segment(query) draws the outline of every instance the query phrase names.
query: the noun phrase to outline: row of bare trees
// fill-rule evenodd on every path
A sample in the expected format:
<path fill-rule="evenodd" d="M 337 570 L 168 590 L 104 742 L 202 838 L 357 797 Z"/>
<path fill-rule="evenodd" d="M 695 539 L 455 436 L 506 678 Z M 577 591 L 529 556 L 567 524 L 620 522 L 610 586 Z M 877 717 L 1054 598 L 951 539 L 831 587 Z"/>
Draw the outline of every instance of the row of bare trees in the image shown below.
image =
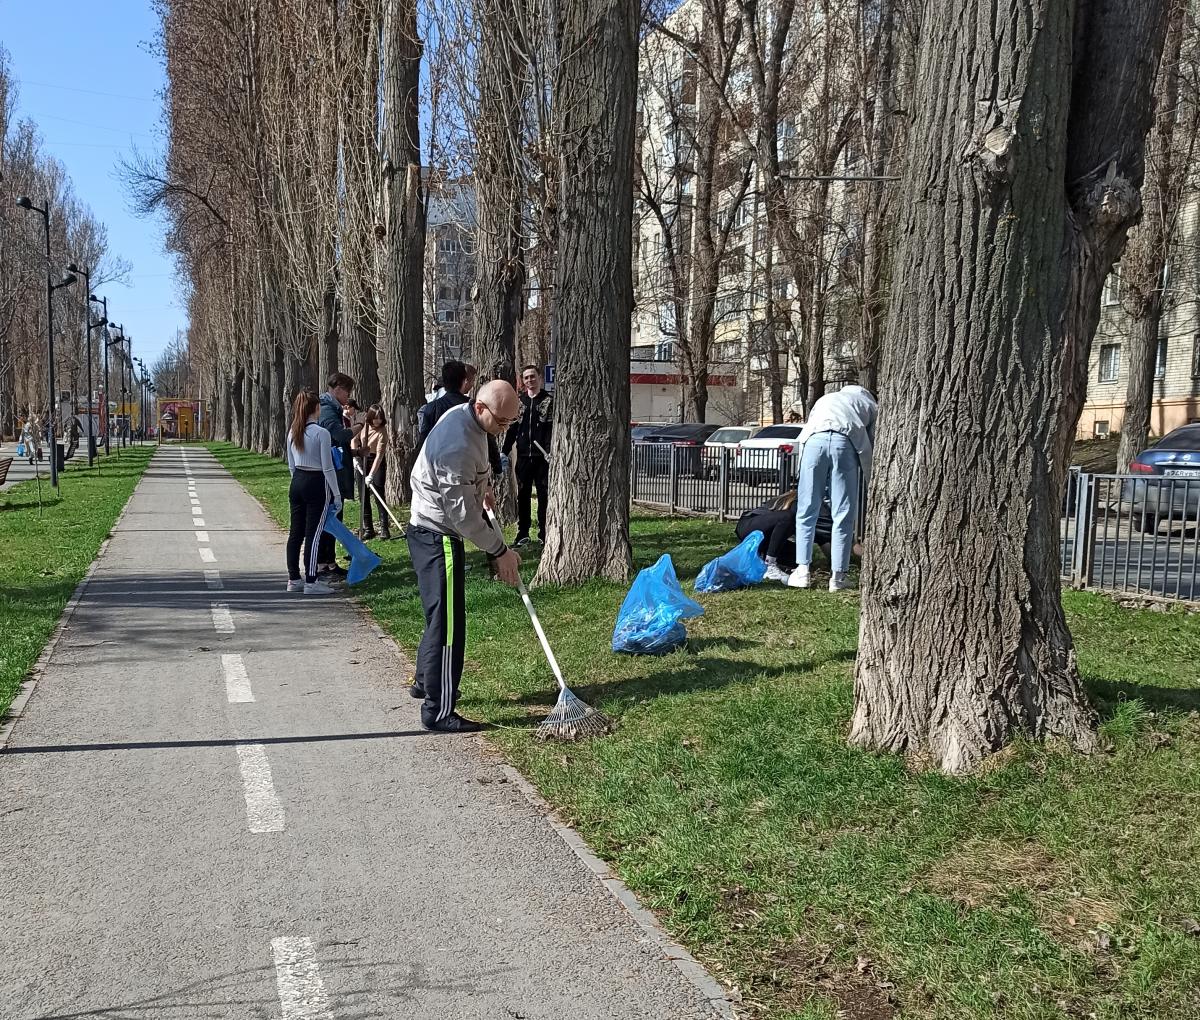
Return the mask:
<path fill-rule="evenodd" d="M 60 277 L 71 262 L 89 272 L 93 290 L 125 275 L 127 266 L 108 252 L 106 230 L 77 198 L 63 165 L 42 151 L 38 126 L 29 119 L 16 119 L 17 94 L 5 50 L 0 49 L 0 437 L 14 434 L 22 423 L 33 418 L 44 426 L 53 410 L 48 387 L 46 329 L 46 294 L 47 272 L 43 218 L 15 205 L 18 198 L 27 195 L 37 207 L 50 209 L 50 270 Z M 54 291 L 55 357 L 58 389 L 71 392 L 74 403 L 88 404 L 87 336 L 84 329 L 87 294 L 83 278 L 76 285 Z M 92 374 L 93 389 L 102 389 L 103 346 L 94 335 Z M 125 348 L 115 347 L 110 358 L 126 358 Z"/>
<path fill-rule="evenodd" d="M 859 377 L 879 384 L 883 408 L 872 494 L 852 741 L 864 746 L 923 755 L 949 771 L 965 770 L 1021 732 L 1093 748 L 1097 740 L 1060 602 L 1058 504 L 1099 317 L 1100 289 L 1145 208 L 1146 145 L 1173 0 L 985 0 L 965 15 L 959 2 L 695 0 L 708 16 L 687 29 L 660 11 L 648 28 L 685 53 L 677 100 L 692 96 L 687 163 L 692 202 L 656 188 L 643 158 L 636 175 L 641 198 L 662 227 L 692 219 L 698 239 L 668 281 L 686 373 L 702 380 L 739 203 L 761 206 L 769 248 L 789 283 L 791 345 L 809 403 L 820 395 L 835 281 L 857 296 L 837 322 L 855 328 Z M 510 376 L 519 352 L 549 343 L 558 372 L 551 525 L 538 581 L 628 577 L 628 419 L 635 171 L 649 98 L 638 108 L 638 55 L 647 24 L 635 0 L 159 0 L 168 75 L 170 148 L 165 163 L 130 168 L 146 207 L 166 207 L 191 294 L 190 357 L 213 379 L 219 435 L 278 453 L 286 398 L 333 367 L 347 369 L 390 410 L 396 449 L 410 452 L 424 356 L 422 277 L 429 194 L 444 182 L 471 176 L 476 197 L 474 325 L 484 375 Z M 868 186 L 834 190 L 832 178 L 859 176 Z M 921 33 L 913 9 L 939 30 Z"/>

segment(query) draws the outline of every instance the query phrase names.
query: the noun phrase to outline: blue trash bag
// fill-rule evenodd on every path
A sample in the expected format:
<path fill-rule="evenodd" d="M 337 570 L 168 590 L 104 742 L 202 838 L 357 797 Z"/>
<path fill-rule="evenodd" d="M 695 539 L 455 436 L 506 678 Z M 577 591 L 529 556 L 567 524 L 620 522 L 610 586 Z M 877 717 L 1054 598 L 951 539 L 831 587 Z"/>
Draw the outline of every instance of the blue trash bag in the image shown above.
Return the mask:
<path fill-rule="evenodd" d="M 696 580 L 695 590 L 700 593 L 713 593 L 731 591 L 762 582 L 766 569 L 765 561 L 757 554 L 764 537 L 763 532 L 755 530 L 735 548 L 705 565 Z"/>
<path fill-rule="evenodd" d="M 347 583 L 353 585 L 365 580 L 381 562 L 380 557 L 371 550 L 360 540 L 333 514 L 329 513 L 326 517 L 324 531 L 344 546 L 351 557 L 351 561 L 347 576 Z"/>
<path fill-rule="evenodd" d="M 654 565 L 639 572 L 619 611 L 612 639 L 612 649 L 616 653 L 662 655 L 682 647 L 688 638 L 682 620 L 702 615 L 704 608 L 685 594 L 676 576 L 670 554 L 664 554 Z"/>

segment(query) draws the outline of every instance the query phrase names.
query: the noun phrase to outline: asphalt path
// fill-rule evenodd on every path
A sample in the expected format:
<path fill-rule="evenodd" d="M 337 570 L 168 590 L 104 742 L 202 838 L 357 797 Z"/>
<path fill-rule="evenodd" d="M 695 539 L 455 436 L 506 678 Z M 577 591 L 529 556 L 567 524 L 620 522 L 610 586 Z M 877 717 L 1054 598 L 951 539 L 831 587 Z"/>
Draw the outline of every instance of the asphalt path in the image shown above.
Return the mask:
<path fill-rule="evenodd" d="M 711 1005 L 560 838 L 477 738 L 426 734 L 406 690 L 407 668 L 344 595 L 325 599 L 284 593 L 283 537 L 247 493 L 203 449 L 175 447 L 159 450 L 132 498 L 0 759 L 0 1017 L 11 1020 L 234 1017 L 327 1020 L 358 1018 L 694 1018 L 714 1016 Z"/>

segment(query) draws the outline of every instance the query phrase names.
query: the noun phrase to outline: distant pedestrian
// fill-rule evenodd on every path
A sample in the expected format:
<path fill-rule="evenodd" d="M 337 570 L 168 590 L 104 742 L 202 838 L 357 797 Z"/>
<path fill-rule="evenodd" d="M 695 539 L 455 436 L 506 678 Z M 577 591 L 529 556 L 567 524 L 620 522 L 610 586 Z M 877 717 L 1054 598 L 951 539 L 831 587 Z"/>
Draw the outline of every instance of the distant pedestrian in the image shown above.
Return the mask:
<path fill-rule="evenodd" d="M 440 377 L 440 394 L 420 408 L 418 412 L 418 447 L 422 444 L 442 416 L 451 408 L 468 402 L 468 394 L 474 382 L 474 371 L 468 372 L 469 366 L 458 360 L 451 359 L 443 364 Z"/>
<path fill-rule="evenodd" d="M 365 412 L 363 429 L 355 435 L 352 441 L 352 450 L 361 456 L 365 490 L 362 497 L 362 523 L 361 536 L 364 541 L 377 537 L 374 526 L 372 505 L 373 500 L 378 503 L 380 528 L 379 535 L 385 542 L 391 540 L 390 521 L 387 508 L 382 497 L 386 487 L 388 439 L 385 414 L 379 405 L 373 405 Z M 380 494 L 373 497 L 372 490 Z"/>
<path fill-rule="evenodd" d="M 814 539 L 823 499 L 828 490 L 833 521 L 831 544 L 832 575 L 829 586 L 831 592 L 849 587 L 848 574 L 861 480 L 869 475 L 878 406 L 870 391 L 858 385 L 849 385 L 822 397 L 814 404 L 796 443 L 802 449 L 798 480 L 796 519 L 796 549 L 797 565 L 788 580 L 789 587 L 809 588 Z"/>
<path fill-rule="evenodd" d="M 501 582 L 516 585 L 520 558 L 486 520 L 484 510 L 493 506 L 487 436 L 499 436 L 516 420 L 520 405 L 514 388 L 503 380 L 485 383 L 472 403 L 452 408 L 442 416 L 425 441 L 411 473 L 412 502 L 407 538 L 425 616 L 425 628 L 417 653 L 416 674 L 411 694 L 424 699 L 420 715 L 425 728 L 443 732 L 475 732 L 483 726 L 455 712 L 465 652 L 466 620 L 464 580 L 464 540 L 468 540 L 487 553 Z"/>
<path fill-rule="evenodd" d="M 354 475 L 351 446 L 354 435 L 362 426 L 347 427 L 344 421 L 344 413 L 355 385 L 354 379 L 340 372 L 334 372 L 327 379 L 327 392 L 320 397 L 320 409 L 319 424 L 330 433 L 332 447 L 338 449 L 341 454 L 334 454 L 335 471 L 339 481 L 339 504 L 354 497 Z M 336 553 L 334 539 L 324 532 L 321 537 L 318 558 L 322 571 L 333 577 L 346 577 L 346 570 L 336 563 Z M 342 519 L 340 506 L 337 518 Z"/>
<path fill-rule="evenodd" d="M 551 447 L 553 397 L 543 388 L 541 370 L 536 366 L 527 364 L 522 370 L 521 412 L 518 422 L 508 431 L 501 452 L 507 456 L 515 445 L 518 454 L 516 473 L 518 485 L 518 531 L 516 546 L 520 548 L 530 543 L 531 503 L 535 489 L 538 502 L 538 539 L 545 543 L 548 508 L 549 452 Z"/>
<path fill-rule="evenodd" d="M 318 547 L 327 514 L 332 510 L 336 515 L 342 508 L 340 485 L 333 464 L 330 433 L 318 424 L 320 401 L 312 390 L 303 390 L 295 397 L 287 444 L 287 462 L 292 475 L 289 492 L 290 518 L 287 546 L 288 592 L 302 592 L 312 595 L 331 594 L 332 588 L 318 578 Z M 301 546 L 304 550 L 304 570 L 301 574 Z"/>

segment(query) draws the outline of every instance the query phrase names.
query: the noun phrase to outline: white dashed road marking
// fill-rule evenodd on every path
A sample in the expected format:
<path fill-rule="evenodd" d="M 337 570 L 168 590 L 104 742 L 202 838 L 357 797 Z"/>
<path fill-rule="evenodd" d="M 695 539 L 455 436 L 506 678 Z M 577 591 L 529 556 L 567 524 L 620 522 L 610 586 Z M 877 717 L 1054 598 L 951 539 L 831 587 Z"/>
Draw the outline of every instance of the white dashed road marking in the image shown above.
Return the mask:
<path fill-rule="evenodd" d="M 272 940 L 278 988 L 283 1020 L 331 1020 L 330 1004 L 321 979 L 312 940 L 306 937 L 286 937 Z"/>
<path fill-rule="evenodd" d="M 193 517 L 193 527 L 202 528 L 206 526 L 204 518 L 200 517 Z"/>
<path fill-rule="evenodd" d="M 244 785 L 247 819 L 250 831 L 254 833 L 281 832 L 284 828 L 284 813 L 274 788 L 271 772 L 264 747 L 260 744 L 246 744 L 237 746 L 240 767 Z M 311 1014 L 298 1013 L 288 1014 L 285 1009 L 285 1016 L 305 1017 Z"/>
<path fill-rule="evenodd" d="M 228 702 L 233 703 L 251 703 L 255 701 L 247 671 L 241 656 L 237 654 L 222 654 L 221 659 L 225 678 Z"/>
<path fill-rule="evenodd" d="M 209 537 L 207 531 L 199 530 L 195 532 L 196 538 L 198 542 L 207 543 L 209 542 Z"/>
<path fill-rule="evenodd" d="M 208 588 L 215 590 L 222 590 L 224 586 L 219 570 L 214 569 L 204 570 L 205 581 Z"/>
<path fill-rule="evenodd" d="M 219 633 L 230 634 L 236 632 L 232 616 L 227 604 L 221 603 L 211 603 L 211 612 L 214 629 Z"/>
<path fill-rule="evenodd" d="M 201 547 L 199 550 L 200 557 L 203 562 L 212 563 L 216 563 L 216 558 L 211 548 L 207 547 Z"/>

